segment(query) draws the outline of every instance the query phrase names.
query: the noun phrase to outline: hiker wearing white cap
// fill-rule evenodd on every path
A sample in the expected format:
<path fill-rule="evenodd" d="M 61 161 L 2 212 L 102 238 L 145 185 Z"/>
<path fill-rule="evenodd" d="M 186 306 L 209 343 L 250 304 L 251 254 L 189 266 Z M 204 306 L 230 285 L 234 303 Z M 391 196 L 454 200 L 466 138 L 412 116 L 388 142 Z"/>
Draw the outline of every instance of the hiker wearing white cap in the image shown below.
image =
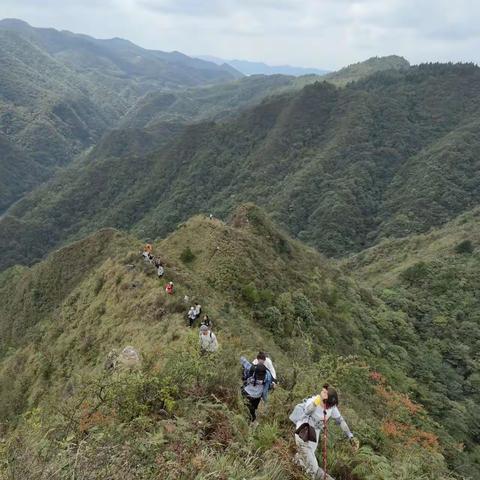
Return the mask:
<path fill-rule="evenodd" d="M 216 337 L 214 333 L 210 330 L 208 326 L 202 325 L 200 328 L 199 340 L 200 346 L 200 350 L 205 353 L 207 352 L 212 353 L 218 351 L 218 342 Z"/>

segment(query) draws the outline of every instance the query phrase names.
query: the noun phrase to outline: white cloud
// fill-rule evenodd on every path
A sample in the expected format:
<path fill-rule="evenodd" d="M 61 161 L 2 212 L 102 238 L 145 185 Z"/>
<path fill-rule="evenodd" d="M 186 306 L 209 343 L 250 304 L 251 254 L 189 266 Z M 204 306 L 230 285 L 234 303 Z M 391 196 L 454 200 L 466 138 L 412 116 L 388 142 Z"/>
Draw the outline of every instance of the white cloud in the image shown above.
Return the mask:
<path fill-rule="evenodd" d="M 274 64 L 291 64 L 335 68 L 376 55 L 399 54 L 416 63 L 423 61 L 480 61 L 478 42 L 480 38 L 480 2 L 474 0 L 349 0 L 72 0 L 0 0 L 0 17 L 14 17 L 21 18 L 36 26 L 50 26 L 89 34 L 102 38 L 116 36 L 127 38 L 145 47 L 163 50 L 179 50 L 189 54 L 209 54 L 227 58 L 251 59 Z"/>

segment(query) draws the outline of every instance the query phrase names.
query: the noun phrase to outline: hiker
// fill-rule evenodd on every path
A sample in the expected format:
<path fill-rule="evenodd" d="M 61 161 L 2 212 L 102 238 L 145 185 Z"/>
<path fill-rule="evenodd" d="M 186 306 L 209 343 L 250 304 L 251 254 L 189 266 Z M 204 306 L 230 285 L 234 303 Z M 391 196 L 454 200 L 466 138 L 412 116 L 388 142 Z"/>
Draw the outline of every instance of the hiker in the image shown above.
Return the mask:
<path fill-rule="evenodd" d="M 201 305 L 199 303 L 195 302 L 195 308 L 194 306 L 195 314 L 195 319 L 199 318 L 201 314 Z"/>
<path fill-rule="evenodd" d="M 296 425 L 295 436 L 295 441 L 297 448 L 297 452 L 294 458 L 294 462 L 303 467 L 307 473 L 312 479 L 317 480 L 323 479 L 334 480 L 331 476 L 326 473 L 326 457 L 327 423 L 331 416 L 339 426 L 350 441 L 355 452 L 359 448 L 358 440 L 356 439 L 338 410 L 338 395 L 335 389 L 326 383 L 319 394 L 309 398 L 296 406 L 289 418 Z M 315 453 L 322 433 L 324 438 L 323 468 L 319 466 Z"/>
<path fill-rule="evenodd" d="M 160 259 L 156 258 L 154 260 L 154 265 L 157 269 L 157 274 L 160 279 L 164 274 L 164 269 L 163 264 Z"/>
<path fill-rule="evenodd" d="M 252 363 L 253 365 L 257 365 L 261 363 L 265 365 L 265 366 L 269 371 L 272 377 L 272 382 L 271 389 L 274 389 L 277 383 L 276 371 L 274 367 L 273 363 L 271 359 L 265 352 L 261 351 L 260 351 L 255 358 Z"/>
<path fill-rule="evenodd" d="M 192 327 L 197 317 L 196 318 L 195 308 L 192 306 L 191 306 L 188 312 L 187 316 L 189 323 L 189 327 Z"/>
<path fill-rule="evenodd" d="M 172 281 L 171 281 L 165 286 L 165 290 L 167 294 L 172 295 L 174 292 L 174 285 Z"/>
<path fill-rule="evenodd" d="M 199 340 L 201 353 L 212 353 L 218 351 L 218 343 L 217 339 L 215 335 L 205 324 L 200 327 L 200 331 Z"/>
<path fill-rule="evenodd" d="M 213 325 L 212 322 L 207 314 L 205 314 L 201 323 L 201 325 L 204 325 L 210 328 L 212 328 Z"/>
<path fill-rule="evenodd" d="M 251 364 L 246 358 L 242 356 L 240 362 L 243 368 L 243 377 L 244 383 L 242 389 L 242 394 L 246 399 L 248 403 L 248 407 L 252 423 L 256 422 L 256 411 L 262 398 L 266 404 L 268 397 L 268 392 L 271 386 L 272 378 L 271 374 L 263 363 L 259 363 L 256 365 Z"/>
<path fill-rule="evenodd" d="M 143 254 L 142 254 L 145 260 L 148 261 L 152 261 L 153 257 L 152 253 L 153 251 L 153 247 L 151 244 L 147 243 L 144 247 Z"/>

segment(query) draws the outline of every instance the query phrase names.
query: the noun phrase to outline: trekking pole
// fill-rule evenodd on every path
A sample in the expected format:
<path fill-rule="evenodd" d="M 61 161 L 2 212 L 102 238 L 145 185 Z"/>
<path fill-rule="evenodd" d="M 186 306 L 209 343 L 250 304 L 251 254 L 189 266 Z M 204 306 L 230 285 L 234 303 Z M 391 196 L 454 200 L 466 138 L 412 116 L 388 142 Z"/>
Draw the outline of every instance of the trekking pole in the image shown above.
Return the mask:
<path fill-rule="evenodd" d="M 328 434 L 327 429 L 327 413 L 325 409 L 323 412 L 324 416 L 323 417 L 323 465 L 324 475 L 323 480 L 327 480 L 327 438 Z"/>

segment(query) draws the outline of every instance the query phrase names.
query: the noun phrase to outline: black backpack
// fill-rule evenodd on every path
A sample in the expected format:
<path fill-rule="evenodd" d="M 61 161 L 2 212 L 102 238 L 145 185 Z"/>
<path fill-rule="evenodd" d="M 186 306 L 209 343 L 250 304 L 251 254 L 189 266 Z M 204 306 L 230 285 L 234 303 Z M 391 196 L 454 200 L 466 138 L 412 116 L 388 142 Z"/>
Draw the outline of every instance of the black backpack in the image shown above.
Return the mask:
<path fill-rule="evenodd" d="M 259 383 L 264 384 L 268 369 L 263 365 L 258 364 L 256 365 L 252 365 L 248 371 L 245 368 L 243 371 L 243 378 L 244 386 L 250 383 L 256 386 L 258 382 Z M 259 376 L 264 378 L 257 378 L 257 373 L 262 373 Z"/>

